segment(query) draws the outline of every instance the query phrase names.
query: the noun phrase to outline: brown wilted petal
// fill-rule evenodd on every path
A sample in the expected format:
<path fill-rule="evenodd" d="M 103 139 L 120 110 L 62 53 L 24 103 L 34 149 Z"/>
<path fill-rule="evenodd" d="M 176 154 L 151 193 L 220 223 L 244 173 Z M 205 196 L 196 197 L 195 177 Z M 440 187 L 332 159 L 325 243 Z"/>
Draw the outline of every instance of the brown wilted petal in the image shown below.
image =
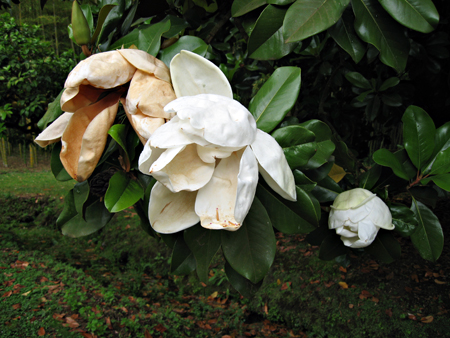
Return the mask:
<path fill-rule="evenodd" d="M 78 87 L 71 88 L 66 88 L 61 97 L 60 103 L 62 111 L 70 112 L 74 112 L 79 109 L 89 105 L 97 101 L 101 94 L 107 90 L 97 88 L 87 85 L 81 85 Z"/>
<path fill-rule="evenodd" d="M 120 97 L 124 91 L 119 91 L 110 94 L 96 103 L 84 108 L 80 109 L 74 114 L 62 136 L 62 148 L 60 156 L 62 164 L 70 175 L 79 182 L 86 180 L 91 175 L 101 156 L 107 141 L 107 133 L 114 121 L 117 111 Z"/>
<path fill-rule="evenodd" d="M 157 78 L 165 81 L 169 83 L 171 82 L 169 69 L 163 62 L 149 54 L 143 51 L 135 49 L 122 49 L 117 51 L 132 65 L 136 68 L 140 70 L 149 74 L 154 74 Z"/>

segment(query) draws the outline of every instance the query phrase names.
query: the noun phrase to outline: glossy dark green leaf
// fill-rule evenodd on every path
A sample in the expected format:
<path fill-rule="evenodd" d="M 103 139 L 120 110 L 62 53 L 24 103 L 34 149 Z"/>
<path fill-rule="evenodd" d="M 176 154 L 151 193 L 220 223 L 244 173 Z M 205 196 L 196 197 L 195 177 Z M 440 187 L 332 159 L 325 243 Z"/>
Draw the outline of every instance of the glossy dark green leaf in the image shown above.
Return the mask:
<path fill-rule="evenodd" d="M 303 168 L 314 169 L 319 167 L 326 163 L 335 150 L 335 145 L 331 140 L 332 134 L 330 129 L 327 124 L 319 120 L 311 120 L 304 122 L 299 125 L 311 131 L 315 134 L 316 138 L 316 151 L 313 157 L 311 157 L 306 165 L 303 165 Z"/>
<path fill-rule="evenodd" d="M 133 205 L 134 209 L 139 217 L 140 219 L 140 225 L 143 230 L 149 235 L 154 238 L 157 239 L 159 238 L 157 234 L 153 229 L 150 224 L 148 216 L 148 204 L 143 203 L 142 201 L 139 201 Z"/>
<path fill-rule="evenodd" d="M 416 106 L 409 106 L 406 110 L 402 118 L 403 126 L 403 134 L 404 146 L 412 162 L 418 169 L 422 169 L 430 158 L 434 150 L 435 134 L 435 126 L 433 121 L 429 115 L 421 108 Z"/>
<path fill-rule="evenodd" d="M 73 189 L 72 189 L 65 195 L 64 200 L 63 210 L 58 217 L 57 221 L 56 222 L 57 227 L 60 228 L 71 219 L 75 217 L 77 214 L 74 197 Z"/>
<path fill-rule="evenodd" d="M 349 11 L 344 11 L 342 16 L 335 25 L 329 28 L 328 32 L 338 45 L 348 53 L 356 64 L 363 58 L 365 53 L 366 49 L 365 45 L 361 41 L 357 35 L 354 29 L 353 23 L 354 19 Z"/>
<path fill-rule="evenodd" d="M 376 94 L 376 96 L 374 96 L 370 99 L 369 100 L 365 110 L 365 112 L 367 119 L 369 122 L 373 122 L 377 117 L 380 109 L 380 105 L 381 103 L 379 98 Z"/>
<path fill-rule="evenodd" d="M 128 12 L 126 17 L 122 24 L 121 29 L 121 36 L 123 36 L 127 34 L 130 28 L 132 23 L 133 23 L 137 8 L 138 8 L 139 3 L 140 2 L 136 1 Z"/>
<path fill-rule="evenodd" d="M 291 168 L 294 168 L 306 165 L 310 159 L 315 153 L 317 148 L 317 144 L 314 140 L 316 137 L 314 133 L 299 125 L 294 125 L 277 129 L 272 135 L 282 147 L 287 160 Z"/>
<path fill-rule="evenodd" d="M 397 1 L 385 0 L 379 0 L 384 9 L 396 20 L 403 25 L 411 29 L 424 33 L 428 33 L 434 30 L 439 22 L 439 13 L 431 0 L 401 0 Z"/>
<path fill-rule="evenodd" d="M 182 32 L 185 28 L 189 27 L 189 23 L 182 18 L 172 15 L 167 15 L 165 19 L 162 21 L 170 21 L 171 25 L 170 29 L 166 32 L 163 33 L 163 37 L 168 39 L 176 36 L 182 33 Z"/>
<path fill-rule="evenodd" d="M 127 137 L 126 129 L 126 125 L 122 124 L 115 124 L 108 130 L 108 134 L 115 140 L 122 149 L 126 152 L 127 149 L 126 144 L 126 135 Z"/>
<path fill-rule="evenodd" d="M 402 102 L 403 102 L 401 95 L 397 93 L 382 93 L 381 98 L 382 102 L 386 105 L 393 107 L 398 107 L 402 106 Z"/>
<path fill-rule="evenodd" d="M 332 235 L 335 236 L 336 234 L 334 229 L 329 229 L 328 226 L 328 219 L 329 213 L 323 212 L 319 223 L 319 227 L 307 234 L 306 239 L 309 244 L 316 246 L 320 246 L 322 242 L 323 242 L 325 238 Z"/>
<path fill-rule="evenodd" d="M 359 186 L 359 187 L 367 190 L 371 190 L 375 185 L 379 178 L 380 178 L 382 170 L 382 167 L 376 164 L 371 167 L 371 168 L 361 175 Z"/>
<path fill-rule="evenodd" d="M 333 202 L 338 195 L 342 192 L 342 188 L 330 177 L 326 177 L 325 179 L 321 180 L 318 184 L 311 192 L 318 200 L 321 203 Z"/>
<path fill-rule="evenodd" d="M 293 202 L 278 198 L 278 194 L 274 194 L 271 190 L 260 184 L 259 184 L 257 188 L 256 194 L 259 199 L 266 209 L 274 227 L 280 231 L 287 234 L 308 233 L 317 227 L 320 217 L 320 205 L 316 198 L 311 195 L 300 188 L 296 186 L 297 197 L 297 201 Z"/>
<path fill-rule="evenodd" d="M 287 10 L 269 5 L 261 14 L 257 21 L 248 41 L 248 53 L 250 58 L 261 60 L 275 60 L 281 58 L 294 50 L 299 43 L 285 43 L 282 31 L 283 20 Z"/>
<path fill-rule="evenodd" d="M 297 0 L 266 0 L 268 4 L 278 5 L 282 6 L 293 3 L 293 2 Z"/>
<path fill-rule="evenodd" d="M 441 153 L 447 153 L 447 151 L 450 147 L 450 122 L 448 122 L 436 129 L 435 140 L 435 145 L 431 156 L 429 162 L 426 167 L 422 172 L 426 174 L 429 174 L 433 165 L 436 160 L 437 156 Z M 443 157 L 443 154 L 439 155 Z"/>
<path fill-rule="evenodd" d="M 414 198 L 426 205 L 433 207 L 431 208 L 435 208 L 437 200 L 438 200 L 438 194 L 437 190 L 430 186 L 425 186 L 415 185 L 409 189 L 409 191 Z"/>
<path fill-rule="evenodd" d="M 73 189 L 73 193 L 75 206 L 76 210 L 79 214 L 83 214 L 83 207 L 88 198 L 90 189 L 88 181 L 83 181 L 85 182 L 76 183 Z"/>
<path fill-rule="evenodd" d="M 233 268 L 237 272 L 255 284 L 262 280 L 269 270 L 274 260 L 276 248 L 276 240 L 270 220 L 266 210 L 259 200 L 255 197 L 251 208 L 240 229 L 234 232 L 226 231 L 222 231 L 222 248 L 226 259 Z"/>
<path fill-rule="evenodd" d="M 164 22 L 160 22 L 156 24 L 152 25 L 147 28 L 140 30 L 139 32 L 137 48 L 155 56 L 158 54 L 161 44 L 161 38 L 162 34 L 170 29 L 170 21 L 166 21 Z"/>
<path fill-rule="evenodd" d="M 196 260 L 197 272 L 200 281 L 206 283 L 208 280 L 209 266 L 214 256 L 220 248 L 221 240 L 221 236 L 220 231 L 203 228 L 200 224 L 198 224 L 184 231 L 184 239 L 189 248 L 192 252 Z"/>
<path fill-rule="evenodd" d="M 94 21 L 90 5 L 86 4 L 80 6 L 83 13 L 89 26 L 91 32 L 91 34 L 94 29 Z"/>
<path fill-rule="evenodd" d="M 410 180 L 406 172 L 401 163 L 393 153 L 386 149 L 378 149 L 373 155 L 373 159 L 377 164 L 391 168 L 394 172 L 395 175 L 406 180 Z"/>
<path fill-rule="evenodd" d="M 366 251 L 378 260 L 385 263 L 391 263 L 400 258 L 401 254 L 401 247 L 390 231 L 381 229 L 378 233 L 375 239 L 370 246 L 366 247 L 365 250 Z"/>
<path fill-rule="evenodd" d="M 55 100 L 48 105 L 48 108 L 46 112 L 42 118 L 41 118 L 37 124 L 38 128 L 42 130 L 44 130 L 48 125 L 59 117 L 64 112 L 61 110 L 60 103 L 61 97 L 65 89 L 63 89 L 55 99 Z"/>
<path fill-rule="evenodd" d="M 292 108 L 297 100 L 300 89 L 301 81 L 301 70 L 297 67 L 281 67 L 276 69 L 269 79 L 267 80 L 258 92 L 252 99 L 249 104 L 249 110 L 255 118 L 258 128 L 266 132 L 271 132 L 283 119 Z"/>
<path fill-rule="evenodd" d="M 308 192 L 312 190 L 317 184 L 317 183 L 313 181 L 301 171 L 296 169 L 293 173 L 294 173 L 295 184 L 300 188 Z"/>
<path fill-rule="evenodd" d="M 234 0 L 231 9 L 231 13 L 233 17 L 238 17 L 243 15 L 267 3 L 266 0 Z"/>
<path fill-rule="evenodd" d="M 418 222 L 418 226 L 415 232 L 411 235 L 411 239 L 414 245 L 418 250 L 422 258 L 431 261 L 436 261 L 442 253 L 444 241 L 442 228 L 437 217 L 430 209 L 420 202 L 413 199 L 411 209 L 414 213 Z"/>
<path fill-rule="evenodd" d="M 72 177 L 68 174 L 63 165 L 60 159 L 61 146 L 61 142 L 58 142 L 54 144 L 51 155 L 51 170 L 56 180 L 61 181 L 67 181 L 72 179 Z"/>
<path fill-rule="evenodd" d="M 356 164 L 355 159 L 353 155 L 348 148 L 346 144 L 342 141 L 337 141 L 339 142 L 334 142 L 336 146 L 336 148 L 334 152 L 335 159 L 335 163 L 338 165 L 351 172 L 354 172 Z"/>
<path fill-rule="evenodd" d="M 97 43 L 96 42 L 105 23 L 105 21 L 109 14 L 112 9 L 118 5 L 112 4 L 110 5 L 106 5 L 102 7 L 98 15 L 97 24 L 95 31 L 91 38 L 91 44 Z"/>
<path fill-rule="evenodd" d="M 81 213 L 77 213 L 75 217 L 72 218 L 63 224 L 61 229 L 63 235 L 76 238 L 89 235 L 97 231 L 106 225 L 111 219 L 113 215 L 104 207 L 103 203 L 98 200 L 86 208 L 85 216 L 84 220 Z"/>
<path fill-rule="evenodd" d="M 365 89 L 373 89 L 371 83 L 361 74 L 357 72 L 349 72 L 345 74 L 346 79 L 350 82 L 357 87 Z"/>
<path fill-rule="evenodd" d="M 320 247 L 319 252 L 319 258 L 323 260 L 331 260 L 339 256 L 346 254 L 348 249 L 343 243 L 338 235 L 333 232 L 328 235 L 323 241 Z"/>
<path fill-rule="evenodd" d="M 109 183 L 108 189 L 105 195 L 105 205 L 108 210 L 113 213 L 118 212 L 127 208 L 135 204 L 139 200 L 143 197 L 144 191 L 142 187 L 139 183 L 124 172 L 118 170 L 113 176 L 110 180 Z"/>
<path fill-rule="evenodd" d="M 109 50 L 115 50 L 123 48 L 129 48 L 133 45 L 137 46 L 138 44 L 139 35 L 140 29 L 137 28 L 132 31 L 126 35 L 122 37 L 109 46 Z"/>
<path fill-rule="evenodd" d="M 315 182 L 317 182 L 321 181 L 327 177 L 330 172 L 332 167 L 333 167 L 333 163 L 332 162 L 328 162 L 318 168 L 310 170 L 307 170 L 303 171 L 309 178 Z"/>
<path fill-rule="evenodd" d="M 381 85 L 379 89 L 380 93 L 382 91 L 384 91 L 399 84 L 400 83 L 400 79 L 397 77 L 392 77 L 384 81 Z"/>
<path fill-rule="evenodd" d="M 204 57 L 207 51 L 208 46 L 202 39 L 195 36 L 182 36 L 177 42 L 170 46 L 160 51 L 159 58 L 162 61 L 169 67 L 171 62 L 172 58 L 182 50 L 186 50 L 191 51 Z"/>
<path fill-rule="evenodd" d="M 387 65 L 393 68 L 398 72 L 402 72 L 405 68 L 409 51 L 409 43 L 400 25 L 387 14 L 376 0 L 352 0 L 352 7 L 356 18 L 355 23 L 355 29 L 357 33 L 362 40 L 375 46 L 380 52 L 380 60 Z"/>
<path fill-rule="evenodd" d="M 409 179 L 413 179 L 416 178 L 417 174 L 417 169 L 413 164 L 410 159 L 405 149 L 402 149 L 395 152 L 394 151 L 394 156 L 399 160 L 403 168 Z"/>
<path fill-rule="evenodd" d="M 283 35 L 287 42 L 299 41 L 323 31 L 335 24 L 340 18 L 343 12 L 351 0 L 302 0 L 296 2 L 290 6 L 286 14 L 283 26 Z"/>
<path fill-rule="evenodd" d="M 450 174 L 447 173 L 447 174 L 438 175 L 429 177 L 427 180 L 432 180 L 436 185 L 442 189 L 447 190 L 445 191 L 450 191 Z M 422 182 L 424 181 L 423 179 Z"/>
<path fill-rule="evenodd" d="M 194 271 L 196 266 L 194 254 L 192 252 L 184 241 L 182 237 L 178 237 L 173 247 L 172 256 L 172 263 L 170 266 L 170 272 L 176 275 L 187 275 Z"/>
<path fill-rule="evenodd" d="M 414 214 L 412 210 L 404 205 L 398 204 L 394 204 L 389 207 L 392 217 L 392 222 L 396 228 L 394 230 L 402 236 L 405 237 L 409 237 L 415 230 L 418 224 Z"/>
<path fill-rule="evenodd" d="M 263 280 L 255 284 L 235 271 L 227 261 L 225 264 L 225 272 L 230 283 L 239 293 L 245 297 L 249 298 L 253 296 L 260 288 L 262 286 Z"/>

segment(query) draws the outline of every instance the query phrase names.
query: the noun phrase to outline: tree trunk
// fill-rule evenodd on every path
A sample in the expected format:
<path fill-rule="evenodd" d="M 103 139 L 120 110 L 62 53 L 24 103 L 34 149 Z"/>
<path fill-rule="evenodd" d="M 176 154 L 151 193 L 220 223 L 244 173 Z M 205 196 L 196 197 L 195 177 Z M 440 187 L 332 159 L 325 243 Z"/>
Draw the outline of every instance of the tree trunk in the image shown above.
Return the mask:
<path fill-rule="evenodd" d="M 54 20 L 55 38 L 55 48 L 56 54 L 59 58 L 58 41 L 57 23 L 56 21 L 55 4 L 55 0 L 53 0 L 53 12 Z"/>

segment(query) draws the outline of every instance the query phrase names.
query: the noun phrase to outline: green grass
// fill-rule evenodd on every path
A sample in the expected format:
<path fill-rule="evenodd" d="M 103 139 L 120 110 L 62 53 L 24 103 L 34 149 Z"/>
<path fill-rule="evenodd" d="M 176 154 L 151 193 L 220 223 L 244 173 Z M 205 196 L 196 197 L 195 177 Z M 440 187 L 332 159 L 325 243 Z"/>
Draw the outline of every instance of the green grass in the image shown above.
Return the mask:
<path fill-rule="evenodd" d="M 102 337 L 144 337 L 145 331 L 154 337 L 221 337 L 225 335 L 259 337 L 355 337 L 445 337 L 450 328 L 450 322 L 445 312 L 449 291 L 448 285 L 426 284 L 418 285 L 406 274 L 394 267 L 410 264 L 406 259 L 395 265 L 378 265 L 365 256 L 353 257 L 349 267 L 346 262 L 322 261 L 317 257 L 317 249 L 307 244 L 302 236 L 278 236 L 277 257 L 259 292 L 251 299 L 242 298 L 227 282 L 223 268 L 223 258 L 217 257 L 212 264 L 208 284 L 202 286 L 194 273 L 188 276 L 174 276 L 170 274 L 170 251 L 162 242 L 148 236 L 140 227 L 138 215 L 131 209 L 116 215 L 108 225 L 97 233 L 78 239 L 64 237 L 54 223 L 62 207 L 61 197 L 72 186 L 68 182 L 61 184 L 53 179 L 50 172 L 10 172 L 0 176 L 0 297 L 0 337 L 37 337 L 42 327 L 48 336 L 65 337 L 80 337 L 80 333 L 90 333 Z M 414 289 L 419 286 L 425 290 L 430 290 L 428 298 L 419 297 L 419 292 L 404 293 L 404 286 Z M 434 320 L 428 324 L 422 323 L 420 318 L 432 315 Z M 50 196 L 17 197 L 22 195 L 43 194 L 44 187 Z M 396 272 L 394 280 L 384 278 L 391 270 Z M 425 264 L 437 272 L 445 266 Z"/>
<path fill-rule="evenodd" d="M 15 172 L 13 171 L 0 173 L 0 186 L 1 188 L 0 193 L 4 196 L 10 194 L 10 195 L 29 196 L 35 195 L 44 196 L 61 197 L 66 195 L 69 190 L 74 186 L 75 182 L 74 180 L 63 182 L 57 181 L 49 170 L 33 172 Z"/>

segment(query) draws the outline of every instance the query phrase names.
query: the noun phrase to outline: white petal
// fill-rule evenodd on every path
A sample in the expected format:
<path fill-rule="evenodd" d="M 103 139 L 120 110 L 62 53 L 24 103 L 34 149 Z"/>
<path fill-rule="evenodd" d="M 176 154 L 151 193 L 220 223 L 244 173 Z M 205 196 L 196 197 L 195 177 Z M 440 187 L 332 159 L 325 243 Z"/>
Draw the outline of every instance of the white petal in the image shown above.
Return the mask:
<path fill-rule="evenodd" d="M 159 127 L 151 137 L 151 143 L 152 147 L 161 148 L 171 148 L 189 144 L 194 143 L 204 146 L 211 145 L 203 137 L 203 131 L 193 129 L 189 122 L 180 120 L 178 116 L 174 116 L 170 121 Z"/>
<path fill-rule="evenodd" d="M 233 99 L 233 95 L 231 87 L 227 79 L 223 73 L 218 67 L 208 60 L 190 51 L 182 50 L 179 54 L 175 55 L 170 64 L 170 70 L 174 89 L 177 97 L 187 96 L 191 96 L 199 94 L 216 94 L 228 97 Z"/>
<path fill-rule="evenodd" d="M 370 216 L 371 221 L 376 225 L 382 228 L 389 230 L 393 230 L 395 227 L 392 223 L 392 216 L 388 207 L 387 206 L 380 198 L 376 197 L 373 201 L 373 207 Z"/>
<path fill-rule="evenodd" d="M 342 237 L 341 235 L 341 240 L 342 240 L 345 246 L 353 248 L 361 248 L 369 246 L 372 242 L 366 242 L 361 240 L 357 237 L 350 238 Z"/>
<path fill-rule="evenodd" d="M 234 151 L 238 151 L 241 147 L 221 147 L 213 145 L 202 147 L 204 146 L 197 145 L 197 151 L 199 156 L 204 162 L 211 163 L 215 163 L 216 159 L 229 157 Z"/>
<path fill-rule="evenodd" d="M 362 205 L 367 203 L 377 196 L 368 190 L 360 188 L 356 188 L 351 190 L 346 191 L 338 195 L 334 201 L 331 207 L 335 209 L 345 209 L 354 208 L 354 209 L 358 208 Z"/>
<path fill-rule="evenodd" d="M 179 98 L 171 102 L 164 108 L 166 112 L 176 112 L 180 120 L 188 122 L 194 129 L 193 134 L 202 133 L 205 140 L 216 145 L 232 147 L 243 147 L 249 145 L 255 140 L 256 134 L 256 123 L 250 112 L 242 105 L 238 102 L 220 95 L 205 94 L 194 96 L 188 96 Z M 191 130 L 184 130 L 188 134 Z"/>
<path fill-rule="evenodd" d="M 258 129 L 257 132 L 255 141 L 250 145 L 260 165 L 259 170 L 265 180 L 270 187 L 284 198 L 292 201 L 296 201 L 296 191 L 294 177 L 292 172 L 287 162 L 286 158 L 282 149 L 272 136 Z"/>
<path fill-rule="evenodd" d="M 201 188 L 207 184 L 214 172 L 215 163 L 206 163 L 201 160 L 197 153 L 196 144 L 167 149 L 152 166 L 149 173 L 156 178 L 160 182 L 173 192 L 177 192 L 182 190 L 191 191 L 195 191 Z"/>
<path fill-rule="evenodd" d="M 222 229 L 234 231 L 238 229 L 242 224 L 235 219 L 235 212 L 238 184 L 238 178 L 240 163 L 240 155 L 235 151 L 231 156 L 221 160 L 216 168 L 210 181 L 204 187 L 199 190 L 195 205 L 195 210 L 201 221 L 202 226 L 209 229 Z"/>
<path fill-rule="evenodd" d="M 343 226 L 341 227 L 336 228 L 336 234 L 340 235 L 341 236 L 349 238 L 358 237 L 358 234 L 354 232 L 349 230 L 350 229 L 345 229 L 347 228 Z"/>
<path fill-rule="evenodd" d="M 192 192 L 182 191 L 177 193 L 173 193 L 159 182 L 156 182 L 152 189 L 150 198 L 149 209 L 149 216 L 150 224 L 156 232 L 163 233 L 174 233 L 183 230 L 192 226 L 199 222 L 199 218 L 194 210 L 195 200 L 197 192 Z"/>
<path fill-rule="evenodd" d="M 358 227 L 358 236 L 362 241 L 367 242 L 372 242 L 375 238 L 380 228 L 373 224 L 370 220 L 366 219 L 361 222 L 359 222 Z"/>
<path fill-rule="evenodd" d="M 133 127 L 139 135 L 143 137 L 144 139 L 148 140 L 155 131 L 165 123 L 165 119 L 157 117 L 150 117 L 140 113 L 138 113 L 133 115 L 129 115 L 129 118 Z"/>
<path fill-rule="evenodd" d="M 242 223 L 248 213 L 254 199 L 255 194 L 258 181 L 258 163 L 250 147 L 247 147 L 241 157 L 238 177 L 236 202 L 235 211 L 235 219 L 238 223 Z"/>
<path fill-rule="evenodd" d="M 53 122 L 35 138 L 34 142 L 38 144 L 39 146 L 44 147 L 55 142 L 59 141 L 69 121 L 73 115 L 73 113 L 68 113 L 66 112 L 60 116 Z"/>
<path fill-rule="evenodd" d="M 160 156 L 165 150 L 166 149 L 155 148 L 151 147 L 150 144 L 150 139 L 145 145 L 143 150 L 140 155 L 138 164 L 139 166 L 139 170 L 143 173 L 149 175 L 150 168 L 152 165 Z"/>

